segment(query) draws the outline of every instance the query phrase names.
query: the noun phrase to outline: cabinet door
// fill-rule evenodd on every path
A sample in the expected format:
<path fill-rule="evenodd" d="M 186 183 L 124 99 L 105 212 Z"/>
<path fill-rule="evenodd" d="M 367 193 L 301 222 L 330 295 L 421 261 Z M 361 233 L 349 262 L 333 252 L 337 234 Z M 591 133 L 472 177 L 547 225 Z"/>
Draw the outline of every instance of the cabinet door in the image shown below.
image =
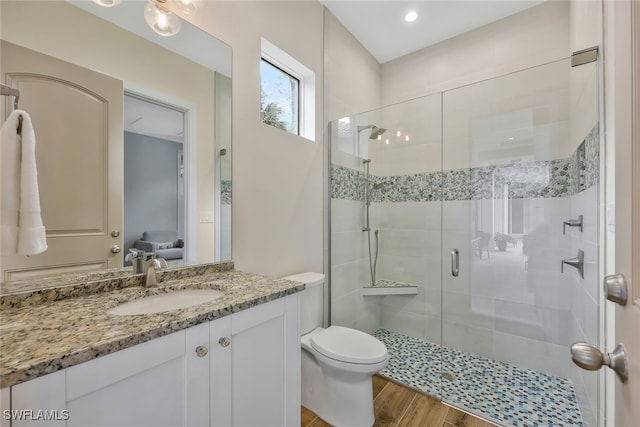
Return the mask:
<path fill-rule="evenodd" d="M 65 371 L 58 371 L 11 387 L 10 410 L 9 415 L 3 411 L 3 420 L 12 427 L 30 427 L 40 426 L 65 427 L 65 421 L 69 415 L 66 411 L 65 404 Z"/>
<path fill-rule="evenodd" d="M 66 369 L 66 407 L 69 412 L 68 427 L 109 426 L 166 427 L 208 425 L 208 354 L 201 358 L 195 353 L 194 343 L 208 343 L 208 323 L 155 339 L 128 349 Z M 196 374 L 202 368 L 202 374 Z"/>
<path fill-rule="evenodd" d="M 231 321 L 231 333 L 232 413 L 233 425 L 239 427 L 268 427 L 299 426 L 300 403 L 299 396 L 299 376 L 300 344 L 298 320 L 298 295 L 291 295 L 233 315 Z"/>

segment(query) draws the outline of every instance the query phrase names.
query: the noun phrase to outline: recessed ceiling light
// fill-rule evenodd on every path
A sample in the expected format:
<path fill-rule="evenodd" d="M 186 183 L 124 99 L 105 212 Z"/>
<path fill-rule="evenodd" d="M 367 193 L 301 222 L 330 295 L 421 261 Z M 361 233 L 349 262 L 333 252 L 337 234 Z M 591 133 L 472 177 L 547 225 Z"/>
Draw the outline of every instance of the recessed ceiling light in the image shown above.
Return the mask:
<path fill-rule="evenodd" d="M 407 22 L 411 22 L 415 21 L 418 17 L 418 16 L 417 12 L 413 11 L 409 11 L 405 16 L 405 21 Z"/>

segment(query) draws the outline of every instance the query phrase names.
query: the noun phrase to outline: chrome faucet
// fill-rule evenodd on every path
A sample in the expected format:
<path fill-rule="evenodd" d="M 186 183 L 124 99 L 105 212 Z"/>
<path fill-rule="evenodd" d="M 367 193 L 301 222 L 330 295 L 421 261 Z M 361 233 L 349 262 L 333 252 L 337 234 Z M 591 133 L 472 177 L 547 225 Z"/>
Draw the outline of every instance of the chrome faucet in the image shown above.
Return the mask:
<path fill-rule="evenodd" d="M 166 259 L 159 258 L 155 258 L 155 253 L 150 254 L 145 254 L 149 256 L 149 258 L 145 262 L 146 273 L 145 284 L 146 287 L 157 286 L 157 282 L 156 271 L 167 267 Z"/>
<path fill-rule="evenodd" d="M 145 256 L 145 251 L 131 248 L 128 253 L 125 257 L 125 262 L 131 262 L 133 267 L 133 274 L 139 274 L 143 273 Z"/>

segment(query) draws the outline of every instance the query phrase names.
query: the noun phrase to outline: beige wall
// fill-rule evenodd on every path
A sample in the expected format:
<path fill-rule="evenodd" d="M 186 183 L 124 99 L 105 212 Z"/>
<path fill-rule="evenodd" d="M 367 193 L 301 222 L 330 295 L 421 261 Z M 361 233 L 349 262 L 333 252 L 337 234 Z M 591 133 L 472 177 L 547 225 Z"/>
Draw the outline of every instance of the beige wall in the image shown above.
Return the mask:
<path fill-rule="evenodd" d="M 233 257 L 237 269 L 276 276 L 302 271 L 323 271 L 323 176 L 322 75 L 323 53 L 323 7 L 316 1 L 288 2 L 215 1 L 205 3 L 201 10 L 189 20 L 233 47 Z M 316 77 L 316 135 L 314 142 L 260 123 L 260 73 L 261 37 L 265 38 L 296 59 L 314 72 Z"/>
<path fill-rule="evenodd" d="M 197 109 L 196 130 L 198 144 L 197 167 L 198 211 L 214 211 L 213 183 L 214 179 L 214 128 L 213 124 L 214 108 L 214 72 L 178 56 L 167 50 L 125 31 L 114 30 L 114 26 L 64 2 L 2 2 L 2 39 L 111 76 L 124 81 L 125 89 L 130 89 L 180 104 L 192 106 Z M 213 241 L 214 223 L 197 224 L 197 262 L 211 262 L 214 258 L 214 246 Z M 187 75 L 188 79 L 175 78 Z M 142 61 L 141 52 L 145 55 Z"/>
<path fill-rule="evenodd" d="M 377 61 L 329 10 L 325 8 L 325 62 L 324 66 L 325 80 L 325 118 L 327 122 L 380 107 L 380 65 Z"/>
<path fill-rule="evenodd" d="M 439 91 L 447 90 L 570 56 L 569 19 L 569 3 L 565 1 L 548 1 L 538 6 L 517 14 L 389 62 L 382 65 L 382 105 L 388 105 Z"/>

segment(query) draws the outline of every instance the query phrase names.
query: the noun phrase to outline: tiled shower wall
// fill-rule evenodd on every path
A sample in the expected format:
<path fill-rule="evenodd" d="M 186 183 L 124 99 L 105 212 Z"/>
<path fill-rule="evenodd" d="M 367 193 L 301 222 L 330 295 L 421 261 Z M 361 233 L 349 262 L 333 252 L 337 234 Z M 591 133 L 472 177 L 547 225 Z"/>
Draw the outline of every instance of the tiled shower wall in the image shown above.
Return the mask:
<path fill-rule="evenodd" d="M 379 192 L 373 193 L 371 228 L 380 230 L 380 254 L 378 264 L 378 278 L 416 284 L 418 295 L 362 297 L 361 286 L 370 282 L 366 237 L 362 230 L 364 215 L 363 191 L 364 177 L 361 161 L 353 157 L 353 163 L 342 161 L 332 167 L 332 322 L 370 331 L 378 326 L 465 351 L 574 380 L 583 408 L 595 398 L 585 390 L 596 390 L 592 383 L 594 376 L 585 375 L 572 364 L 568 355 L 568 344 L 581 339 L 597 343 L 597 298 L 597 224 L 599 153 L 599 128 L 597 124 L 570 157 L 543 161 L 513 163 L 505 165 L 386 176 L 372 175 L 372 181 L 384 183 Z M 524 249 L 522 240 L 503 253 L 497 253 L 492 241 L 489 260 L 484 252 L 480 258 L 470 243 L 478 230 L 500 224 L 500 218 L 482 219 L 487 212 L 500 212 L 506 193 L 509 199 L 521 200 L 529 228 Z M 560 259 L 576 256 L 578 247 L 585 251 L 587 263 L 584 280 L 570 267 L 560 274 Z M 460 249 L 462 264 L 460 278 L 450 276 L 448 255 L 451 248 Z M 583 233 L 573 228 L 562 234 L 562 222 L 584 214 L 586 227 Z"/>

